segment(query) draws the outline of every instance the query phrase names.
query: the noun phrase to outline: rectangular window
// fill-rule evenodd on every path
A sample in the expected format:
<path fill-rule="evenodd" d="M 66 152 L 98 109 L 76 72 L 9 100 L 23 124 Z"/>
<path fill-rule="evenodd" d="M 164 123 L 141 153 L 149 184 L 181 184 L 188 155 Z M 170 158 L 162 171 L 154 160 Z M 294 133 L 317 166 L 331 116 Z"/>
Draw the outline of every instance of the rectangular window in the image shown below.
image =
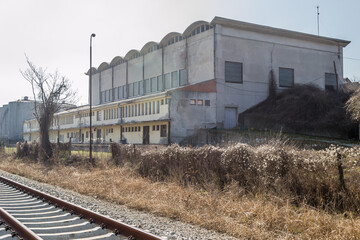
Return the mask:
<path fill-rule="evenodd" d="M 155 114 L 155 105 L 156 107 L 155 103 L 156 104 L 154 100 L 153 103 L 153 109 L 152 113 Z"/>
<path fill-rule="evenodd" d="M 179 72 L 175 71 L 171 73 L 171 77 L 172 81 L 171 87 L 174 88 L 179 86 L 179 80 L 178 73 Z"/>
<path fill-rule="evenodd" d="M 87 130 L 86 132 L 86 138 L 90 137 L 89 136 L 89 132 Z"/>
<path fill-rule="evenodd" d="M 112 89 L 114 97 L 114 100 L 118 99 L 118 88 L 117 87 Z"/>
<path fill-rule="evenodd" d="M 168 73 L 164 75 L 165 89 L 166 90 L 171 88 L 171 78 L 170 73 Z"/>
<path fill-rule="evenodd" d="M 123 91 L 122 93 L 123 89 L 121 85 L 119 88 L 118 86 L 118 95 L 119 99 L 122 99 L 123 97 Z"/>
<path fill-rule="evenodd" d="M 138 84 L 138 86 L 139 90 L 138 88 L 139 95 L 143 95 L 144 93 L 144 82 L 143 81 L 139 81 Z"/>
<path fill-rule="evenodd" d="M 161 125 L 160 137 L 166 137 L 167 136 L 167 132 L 166 134 L 167 130 L 167 125 Z"/>
<path fill-rule="evenodd" d="M 190 99 L 190 105 L 196 105 L 196 99 Z"/>
<path fill-rule="evenodd" d="M 145 115 L 149 114 L 148 113 L 148 103 L 145 103 Z"/>
<path fill-rule="evenodd" d="M 199 106 L 203 106 L 203 100 L 202 99 L 198 99 L 197 104 Z"/>
<path fill-rule="evenodd" d="M 150 92 L 150 80 L 149 79 L 145 79 L 144 82 L 144 90 L 145 94 L 149 94 Z"/>
<path fill-rule="evenodd" d="M 210 106 L 210 100 L 205 100 L 205 106 Z"/>
<path fill-rule="evenodd" d="M 135 104 L 135 116 L 137 116 L 137 104 Z"/>
<path fill-rule="evenodd" d="M 156 92 L 157 90 L 157 80 L 154 76 L 152 79 L 151 77 L 151 92 Z"/>
<path fill-rule="evenodd" d="M 163 86 L 162 81 L 162 76 L 161 75 L 157 77 L 157 91 L 160 91 L 164 90 L 161 88 L 163 88 L 162 84 Z"/>
<path fill-rule="evenodd" d="M 129 97 L 133 97 L 134 95 L 134 93 L 133 84 L 128 84 L 129 92 Z"/>
<path fill-rule="evenodd" d="M 97 121 L 101 121 L 102 120 L 101 117 L 101 111 L 97 111 Z"/>
<path fill-rule="evenodd" d="M 331 90 L 335 91 L 337 89 L 336 82 L 336 75 L 332 73 L 325 73 L 325 89 L 327 90 Z"/>
<path fill-rule="evenodd" d="M 152 128 L 153 131 L 155 131 L 155 125 L 153 125 Z"/>
<path fill-rule="evenodd" d="M 133 85 L 134 91 L 134 96 L 138 96 L 139 94 L 139 87 L 138 82 L 135 82 L 133 83 L 134 87 Z"/>
<path fill-rule="evenodd" d="M 142 115 L 141 114 L 140 108 L 140 104 L 138 104 L 138 116 Z"/>
<path fill-rule="evenodd" d="M 105 93 L 103 90 L 101 93 L 101 102 L 104 103 L 105 103 Z"/>
<path fill-rule="evenodd" d="M 235 62 L 225 61 L 225 82 L 236 83 L 243 83 L 243 67 L 242 63 L 238 62 Z"/>
<path fill-rule="evenodd" d="M 156 128 L 157 131 L 159 131 L 159 125 L 157 125 Z"/>
<path fill-rule="evenodd" d="M 144 115 L 144 103 L 141 103 L 141 115 Z"/>
<path fill-rule="evenodd" d="M 132 105 L 131 108 L 131 117 L 135 116 L 134 115 L 134 105 Z"/>
<path fill-rule="evenodd" d="M 151 103 L 150 101 L 148 105 L 149 107 L 149 111 L 148 112 L 150 116 L 151 114 Z"/>
<path fill-rule="evenodd" d="M 186 71 L 187 70 L 183 69 L 179 71 L 180 79 L 180 86 L 183 86 L 187 84 L 187 76 Z"/>
<path fill-rule="evenodd" d="M 281 68 L 280 66 L 279 71 L 279 86 L 282 87 L 293 87 L 294 85 L 294 69 L 288 68 Z"/>
<path fill-rule="evenodd" d="M 156 112 L 159 113 L 160 113 L 160 101 L 157 101 L 157 107 Z"/>

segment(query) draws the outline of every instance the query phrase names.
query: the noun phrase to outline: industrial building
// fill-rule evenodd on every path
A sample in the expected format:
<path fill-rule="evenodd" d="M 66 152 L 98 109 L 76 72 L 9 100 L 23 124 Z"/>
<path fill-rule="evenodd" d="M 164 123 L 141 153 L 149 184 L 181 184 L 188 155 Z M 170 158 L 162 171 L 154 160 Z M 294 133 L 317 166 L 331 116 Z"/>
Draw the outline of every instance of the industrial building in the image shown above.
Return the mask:
<path fill-rule="evenodd" d="M 296 84 L 314 84 L 323 89 L 336 89 L 341 87 L 343 76 L 343 49 L 351 42 L 343 40 L 336 39 L 253 24 L 219 17 L 215 17 L 211 22 L 201 21 L 194 22 L 182 33 L 170 32 L 158 42 L 149 41 L 139 50 L 130 50 L 124 57 L 116 56 L 109 63 L 104 62 L 97 67 L 87 71 L 88 76 L 92 71 L 92 103 L 93 107 L 92 118 L 94 140 L 100 142 L 123 142 L 141 144 L 167 144 L 171 142 L 179 142 L 195 133 L 200 129 L 214 128 L 221 129 L 230 129 L 238 126 L 238 114 L 266 99 L 268 95 L 269 75 L 271 69 L 275 75 L 277 91 L 292 87 Z M 77 142 L 89 142 L 89 105 L 56 114 L 51 131 L 51 140 L 68 142 L 70 138 Z M 24 140 L 34 140 L 38 139 L 38 127 L 35 120 L 24 122 Z"/>
<path fill-rule="evenodd" d="M 20 100 L 10 102 L 7 104 L 0 107 L 0 141 L 10 143 L 14 143 L 18 141 L 23 141 L 23 125 L 25 120 L 29 120 L 33 118 L 34 105 L 34 101 L 28 99 L 28 97 L 25 97 Z"/>

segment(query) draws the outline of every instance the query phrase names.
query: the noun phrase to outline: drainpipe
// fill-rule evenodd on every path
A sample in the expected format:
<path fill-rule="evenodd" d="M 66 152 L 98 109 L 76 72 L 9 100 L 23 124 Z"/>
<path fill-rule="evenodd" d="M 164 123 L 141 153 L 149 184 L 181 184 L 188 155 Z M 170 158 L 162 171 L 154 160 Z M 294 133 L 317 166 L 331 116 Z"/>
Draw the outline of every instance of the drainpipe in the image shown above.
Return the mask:
<path fill-rule="evenodd" d="M 185 66 L 186 72 L 187 78 L 186 76 L 187 81 L 186 85 L 190 84 L 189 83 L 189 76 L 188 61 L 188 39 L 189 38 L 185 37 Z"/>
<path fill-rule="evenodd" d="M 171 117 L 170 108 L 171 110 L 170 106 L 171 102 L 171 97 L 168 102 L 168 120 L 169 118 L 168 123 L 168 145 L 172 144 L 171 143 L 171 136 L 170 138 L 171 130 Z M 166 99 L 168 99 L 167 97 Z"/>

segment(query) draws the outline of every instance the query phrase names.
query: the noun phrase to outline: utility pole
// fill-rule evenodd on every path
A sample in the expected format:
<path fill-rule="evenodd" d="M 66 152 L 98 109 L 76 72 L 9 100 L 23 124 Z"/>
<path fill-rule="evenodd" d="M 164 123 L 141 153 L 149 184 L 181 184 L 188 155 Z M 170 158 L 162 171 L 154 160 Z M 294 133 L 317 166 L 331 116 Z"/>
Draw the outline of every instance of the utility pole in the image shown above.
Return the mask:
<path fill-rule="evenodd" d="M 319 10 L 319 6 L 317 6 L 317 25 L 318 37 L 319 35 L 319 14 L 320 16 Z"/>

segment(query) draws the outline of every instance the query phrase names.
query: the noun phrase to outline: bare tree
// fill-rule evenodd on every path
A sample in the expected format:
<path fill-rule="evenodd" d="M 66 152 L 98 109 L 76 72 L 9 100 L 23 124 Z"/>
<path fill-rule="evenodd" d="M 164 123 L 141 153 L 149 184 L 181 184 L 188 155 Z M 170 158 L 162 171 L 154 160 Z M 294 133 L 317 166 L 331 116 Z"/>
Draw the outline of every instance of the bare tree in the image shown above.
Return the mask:
<path fill-rule="evenodd" d="M 49 130 L 54 118 L 54 114 L 62 108 L 70 105 L 64 103 L 70 103 L 75 100 L 74 98 L 75 94 L 71 89 L 71 85 L 69 81 L 65 76 L 61 76 L 57 70 L 52 74 L 47 73 L 46 70 L 40 67 L 36 67 L 26 55 L 27 64 L 29 68 L 24 71 L 20 70 L 22 75 L 31 85 L 35 103 L 34 115 L 38 122 L 40 135 L 40 144 L 41 148 L 40 155 L 41 160 L 46 161 L 51 158 L 53 153 L 49 137 Z"/>

